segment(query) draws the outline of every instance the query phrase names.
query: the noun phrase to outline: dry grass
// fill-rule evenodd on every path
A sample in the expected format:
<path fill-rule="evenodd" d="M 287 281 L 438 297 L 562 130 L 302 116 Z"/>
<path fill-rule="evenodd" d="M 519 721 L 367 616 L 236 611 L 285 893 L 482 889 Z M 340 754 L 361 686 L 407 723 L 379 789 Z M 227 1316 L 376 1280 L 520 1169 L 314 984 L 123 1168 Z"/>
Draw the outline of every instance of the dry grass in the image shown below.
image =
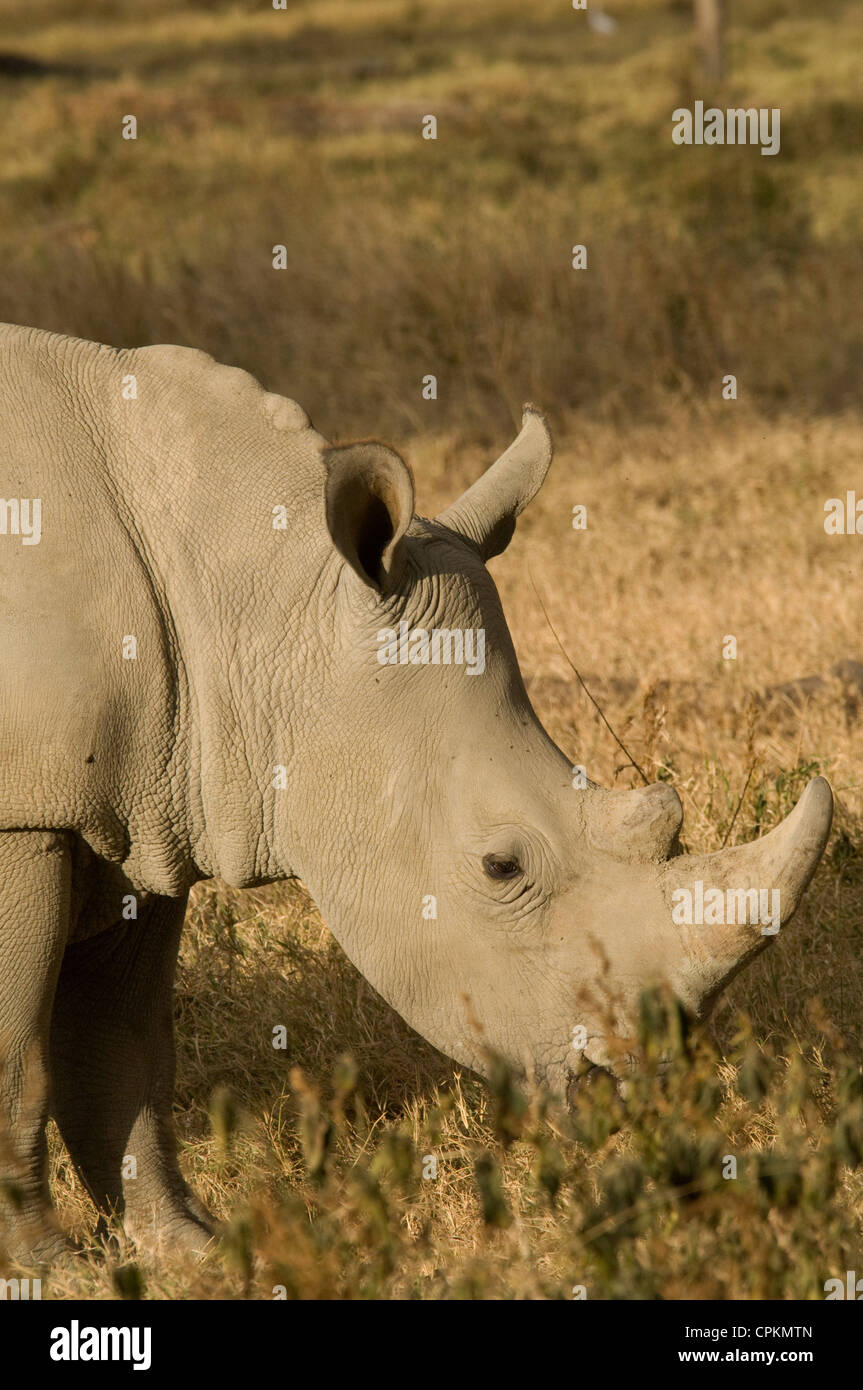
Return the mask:
<path fill-rule="evenodd" d="M 605 785 L 627 785 L 633 774 L 574 680 L 543 617 L 531 575 L 566 649 L 643 768 L 681 790 L 690 850 L 719 847 L 751 771 L 730 841 L 761 834 L 785 814 L 814 770 L 831 777 L 839 800 L 834 836 L 798 919 L 735 985 L 712 1028 L 665 1084 L 646 1074 L 623 1113 L 595 1090 L 573 1122 L 538 1094 L 522 1100 L 503 1071 L 489 1089 L 459 1071 L 410 1031 L 355 973 L 298 887 L 240 894 L 203 884 L 190 911 L 178 988 L 178 1114 L 184 1170 L 229 1230 L 224 1251 L 202 1267 L 143 1272 L 148 1297 L 317 1297 L 567 1297 L 581 1283 L 591 1297 L 823 1297 L 823 1281 L 859 1266 L 862 1207 L 860 1064 L 863 1053 L 863 712 L 837 683 L 799 707 L 756 699 L 767 687 L 862 657 L 859 539 L 824 536 L 823 502 L 861 484 L 859 179 L 858 6 L 754 0 L 734 29 L 728 101 L 782 106 L 784 152 L 672 150 L 669 111 L 696 96 L 686 6 L 621 0 L 614 40 L 574 32 L 566 5 L 443 0 L 433 8 L 382 0 L 327 1 L 274 16 L 255 5 L 135 5 L 55 4 L 50 16 L 7 3 L 7 48 L 100 71 L 0 85 L 0 153 L 11 216 L 1 230 L 0 317 L 125 344 L 166 339 L 204 347 L 302 401 L 328 435 L 376 434 L 406 446 L 426 514 L 449 502 L 506 440 L 526 397 L 548 405 L 560 444 L 553 474 L 494 570 L 536 707 L 555 739 Z M 99 1252 L 51 1278 L 51 1295 L 109 1297 L 141 1290 L 125 1261 Z M 93 1215 L 54 1137 L 53 1178 L 63 1221 L 86 1240 Z M 573 241 L 591 248 L 585 276 L 566 269 Z M 727 370 L 739 376 L 741 400 L 723 404 L 718 384 Z M 437 143 L 418 141 L 419 116 L 440 115 Z M 418 382 L 430 370 L 440 377 L 439 400 L 423 402 Z M 142 139 L 121 142 L 119 119 L 137 111 Z M 289 246 L 288 272 L 269 268 L 273 243 Z M 738 1157 L 738 1180 L 717 1179 L 724 1154 Z M 576 503 L 589 508 L 585 533 L 569 524 Z M 720 656 L 726 634 L 738 638 L 737 661 Z M 425 1154 L 437 1156 L 438 1178 L 421 1177 Z M 270 1045 L 278 1023 L 288 1030 L 285 1052 Z"/>

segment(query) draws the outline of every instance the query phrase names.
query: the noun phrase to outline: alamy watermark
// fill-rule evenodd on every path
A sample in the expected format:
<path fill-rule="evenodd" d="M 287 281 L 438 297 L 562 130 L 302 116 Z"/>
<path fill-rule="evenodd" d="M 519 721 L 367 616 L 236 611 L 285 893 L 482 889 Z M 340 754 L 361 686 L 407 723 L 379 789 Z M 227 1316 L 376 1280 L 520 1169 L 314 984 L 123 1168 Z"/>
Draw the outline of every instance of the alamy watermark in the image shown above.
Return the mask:
<path fill-rule="evenodd" d="M 825 533 L 829 535 L 863 535 L 863 495 L 859 498 L 854 490 L 847 490 L 844 498 L 830 498 L 824 504 L 825 517 L 824 522 Z"/>
<path fill-rule="evenodd" d="M 37 545 L 41 542 L 42 498 L 0 498 L 0 535 L 20 535 L 23 545 Z"/>
<path fill-rule="evenodd" d="M 77 1319 L 73 1319 L 68 1327 L 61 1325 L 52 1329 L 49 1356 L 54 1361 L 132 1362 L 132 1370 L 149 1370 L 152 1363 L 152 1331 L 151 1327 L 107 1326 L 81 1326 Z"/>
<path fill-rule="evenodd" d="M 694 102 L 694 111 L 684 108 L 676 108 L 672 114 L 672 139 L 675 144 L 698 145 L 761 145 L 761 156 L 776 155 L 780 149 L 780 108 L 729 108 L 725 110 L 715 107 L 704 108 L 704 101 Z"/>
<path fill-rule="evenodd" d="M 41 1300 L 41 1278 L 32 1279 L 26 1278 L 21 1279 L 15 1278 L 8 1279 L 0 1277 L 0 1301 L 18 1301 Z"/>
<path fill-rule="evenodd" d="M 855 1271 L 846 1271 L 844 1280 L 836 1277 L 826 1280 L 823 1287 L 826 1296 L 825 1301 L 838 1300 L 844 1300 L 859 1301 L 863 1300 L 863 1278 L 858 1279 Z"/>
<path fill-rule="evenodd" d="M 780 889 L 723 889 L 705 886 L 703 881 L 697 879 L 692 886 L 677 889 L 672 892 L 672 921 L 677 925 L 761 925 L 761 935 L 776 935 L 780 928 Z"/>
<path fill-rule="evenodd" d="M 377 635 L 378 646 L 377 659 L 380 664 L 465 665 L 468 675 L 482 674 L 485 669 L 485 629 L 412 628 L 402 619 L 397 629 L 381 629 Z"/>

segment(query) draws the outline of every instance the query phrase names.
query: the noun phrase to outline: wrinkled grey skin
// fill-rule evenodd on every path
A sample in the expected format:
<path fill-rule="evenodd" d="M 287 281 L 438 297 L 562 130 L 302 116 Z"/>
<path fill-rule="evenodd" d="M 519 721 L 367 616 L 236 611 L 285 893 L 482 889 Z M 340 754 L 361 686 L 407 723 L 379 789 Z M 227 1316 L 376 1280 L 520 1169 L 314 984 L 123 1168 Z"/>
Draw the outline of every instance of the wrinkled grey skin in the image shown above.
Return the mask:
<path fill-rule="evenodd" d="M 670 894 L 688 882 L 781 889 L 784 925 L 815 869 L 829 830 L 832 800 L 828 784 L 817 778 L 787 821 L 759 843 L 698 860 L 674 859 L 681 802 L 666 784 L 628 793 L 574 788 L 571 762 L 550 741 L 529 705 L 486 558 L 502 550 L 546 472 L 552 452 L 543 417 L 528 407 L 519 439 L 463 498 L 433 522 L 414 517 L 411 476 L 398 455 L 376 443 L 330 448 L 297 406 L 198 352 L 171 346 L 124 352 L 12 326 L 0 329 L 3 497 L 42 500 L 40 543 L 0 534 L 0 1037 L 5 1058 L 0 1104 L 16 1145 L 4 1162 L 23 1199 L 17 1214 L 5 1209 L 5 1241 L 19 1257 L 51 1259 L 61 1247 L 46 1191 L 44 1125 L 52 1112 L 87 1188 L 100 1206 L 123 1211 L 127 1232 L 144 1247 L 205 1245 L 209 1218 L 179 1176 L 172 1135 L 172 977 L 187 893 L 194 881 L 216 875 L 239 888 L 299 875 L 354 964 L 413 1027 L 453 1058 L 482 1071 L 487 1044 L 560 1088 L 595 1064 L 623 1071 L 641 989 L 666 980 L 697 1017 L 742 965 L 770 941 L 756 926 L 676 927 Z M 415 627 L 485 630 L 486 667 L 379 664 L 377 633 L 404 620 Z M 126 1155 L 136 1158 L 137 1177 L 121 1176 Z M 272 525 L 277 507 L 286 508 L 287 530 Z M 137 639 L 137 659 L 123 659 L 128 637 Z M 584 1049 L 572 1047 L 576 1026 L 586 1030 Z"/>

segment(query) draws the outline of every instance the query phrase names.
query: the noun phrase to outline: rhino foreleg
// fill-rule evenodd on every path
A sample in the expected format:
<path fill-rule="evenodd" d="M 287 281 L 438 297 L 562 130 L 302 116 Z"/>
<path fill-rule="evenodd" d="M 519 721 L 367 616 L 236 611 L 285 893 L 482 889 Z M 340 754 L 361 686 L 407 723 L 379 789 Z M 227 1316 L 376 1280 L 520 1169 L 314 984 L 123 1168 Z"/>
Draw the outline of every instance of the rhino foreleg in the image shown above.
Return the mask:
<path fill-rule="evenodd" d="M 37 831 L 7 831 L 0 833 L 0 1103 L 0 1238 L 11 1255 L 25 1264 L 48 1264 L 69 1247 L 54 1219 L 47 1184 L 45 1127 L 49 1110 L 49 1034 L 52 1003 L 69 928 L 71 869 L 71 846 L 67 835 Z"/>
<path fill-rule="evenodd" d="M 140 917 L 73 944 L 67 950 L 57 987 L 51 1031 L 53 1111 L 64 1140 L 88 1190 L 101 1210 L 122 1213 L 125 1230 L 141 1247 L 150 1250 L 203 1249 L 212 1238 L 208 1215 L 187 1186 L 177 1164 L 172 1112 L 175 1063 L 172 1010 L 173 980 L 186 900 L 153 898 L 140 908 Z"/>

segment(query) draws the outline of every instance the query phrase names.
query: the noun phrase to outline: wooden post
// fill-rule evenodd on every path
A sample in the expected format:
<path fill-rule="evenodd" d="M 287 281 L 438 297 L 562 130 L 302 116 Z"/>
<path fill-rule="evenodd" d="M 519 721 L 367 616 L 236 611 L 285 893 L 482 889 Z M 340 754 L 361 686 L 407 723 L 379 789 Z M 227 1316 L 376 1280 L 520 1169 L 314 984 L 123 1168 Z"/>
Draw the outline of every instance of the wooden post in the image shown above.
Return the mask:
<path fill-rule="evenodd" d="M 704 73 L 709 80 L 720 82 L 724 74 L 724 59 L 723 36 L 725 0 L 694 0 L 696 35 L 701 54 Z"/>

